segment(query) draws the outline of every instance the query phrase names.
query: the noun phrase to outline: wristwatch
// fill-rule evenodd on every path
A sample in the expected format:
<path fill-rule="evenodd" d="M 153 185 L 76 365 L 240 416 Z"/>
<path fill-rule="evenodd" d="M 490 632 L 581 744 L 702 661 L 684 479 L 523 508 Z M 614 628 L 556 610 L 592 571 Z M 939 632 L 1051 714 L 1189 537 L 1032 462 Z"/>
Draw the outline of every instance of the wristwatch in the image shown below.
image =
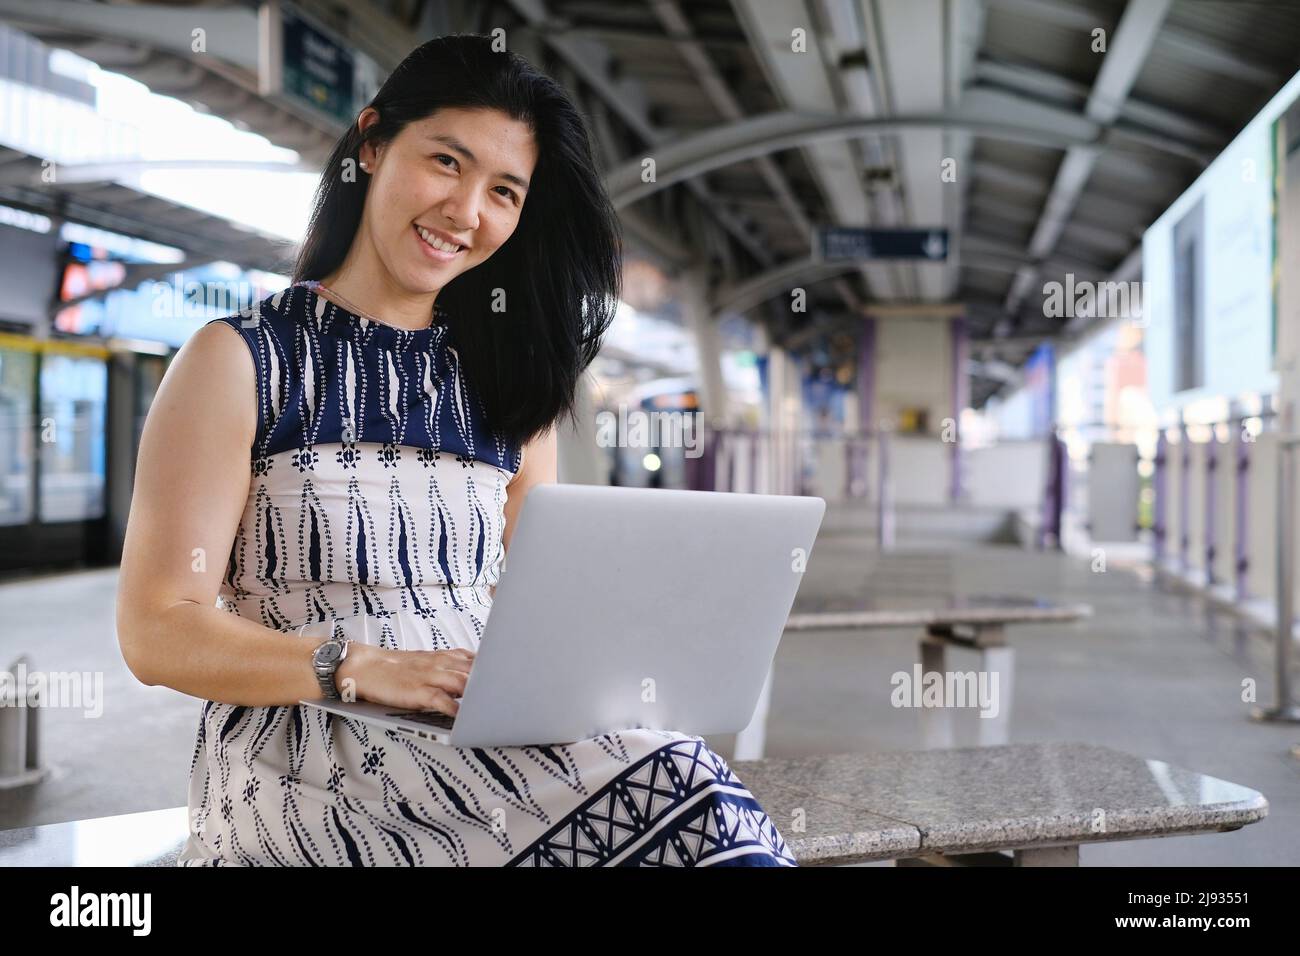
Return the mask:
<path fill-rule="evenodd" d="M 348 654 L 348 641 L 331 638 L 318 645 L 313 654 L 313 667 L 324 697 L 337 700 L 341 698 L 335 679 L 336 671 Z"/>

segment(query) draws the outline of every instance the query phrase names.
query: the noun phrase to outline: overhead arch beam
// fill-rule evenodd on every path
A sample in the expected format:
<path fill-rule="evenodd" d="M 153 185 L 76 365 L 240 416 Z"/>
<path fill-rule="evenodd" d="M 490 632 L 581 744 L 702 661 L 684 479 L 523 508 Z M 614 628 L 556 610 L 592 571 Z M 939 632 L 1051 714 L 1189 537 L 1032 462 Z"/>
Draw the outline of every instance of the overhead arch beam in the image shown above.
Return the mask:
<path fill-rule="evenodd" d="M 726 312 L 743 313 L 780 294 L 802 284 L 816 284 L 856 270 L 862 263 L 848 260 L 827 262 L 811 256 L 781 263 L 742 282 L 721 287 L 714 295 L 711 305 L 712 314 L 717 317 Z M 1023 253 L 1008 245 L 1000 249 L 988 248 L 978 240 L 973 240 L 974 248 L 960 251 L 960 264 L 963 268 L 1014 274 L 1026 265 Z M 1104 274 L 1099 268 L 1081 263 L 1060 261 L 1063 267 L 1079 276 L 1101 278 Z M 868 306 L 863 311 L 872 311 Z"/>
<path fill-rule="evenodd" d="M 849 260 L 828 262 L 808 257 L 779 264 L 742 282 L 722 287 L 714 294 L 711 309 L 714 315 L 718 316 L 725 312 L 743 313 L 782 292 L 802 283 L 812 284 L 857 270 L 860 264 Z"/>
<path fill-rule="evenodd" d="M 1078 114 L 999 91 L 968 89 L 959 108 L 930 114 L 868 117 L 777 111 L 715 127 L 669 143 L 648 148 L 643 157 L 632 158 L 610 172 L 605 183 L 615 207 L 621 209 L 680 182 L 692 180 L 720 168 L 816 142 L 888 134 L 917 129 L 961 129 L 983 137 L 1059 149 L 1074 147 L 1118 148 L 1126 138 L 1147 148 L 1154 146 L 1172 154 L 1207 162 L 1209 157 L 1201 148 L 1167 137 L 1147 133 L 1133 134 L 1123 128 L 1106 126 Z M 653 181 L 642 181 L 647 158 L 654 161 Z M 1014 122 L 1005 121 L 1006 116 L 1017 117 Z"/>

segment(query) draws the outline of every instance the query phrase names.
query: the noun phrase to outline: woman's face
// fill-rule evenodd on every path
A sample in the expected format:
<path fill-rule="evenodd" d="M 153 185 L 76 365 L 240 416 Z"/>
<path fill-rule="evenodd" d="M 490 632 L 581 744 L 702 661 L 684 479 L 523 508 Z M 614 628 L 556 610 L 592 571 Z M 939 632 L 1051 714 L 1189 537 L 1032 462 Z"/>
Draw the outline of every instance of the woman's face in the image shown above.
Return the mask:
<path fill-rule="evenodd" d="M 391 142 L 380 146 L 378 153 L 367 143 L 359 153 L 371 176 L 364 217 L 365 225 L 381 261 L 398 284 L 415 293 L 437 291 L 455 277 L 486 260 L 512 235 L 519 221 L 537 159 L 537 147 L 530 127 L 495 110 L 448 108 L 408 125 Z M 378 118 L 372 109 L 361 115 L 362 128 Z"/>

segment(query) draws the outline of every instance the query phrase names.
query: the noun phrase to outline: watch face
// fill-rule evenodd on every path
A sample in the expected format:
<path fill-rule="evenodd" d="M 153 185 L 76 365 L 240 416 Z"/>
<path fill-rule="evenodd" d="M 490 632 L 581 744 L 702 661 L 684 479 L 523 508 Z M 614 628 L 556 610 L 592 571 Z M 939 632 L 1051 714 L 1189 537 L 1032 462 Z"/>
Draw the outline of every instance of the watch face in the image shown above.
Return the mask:
<path fill-rule="evenodd" d="M 334 663 L 339 660 L 342 650 L 342 645 L 334 642 L 330 642 L 318 648 L 315 653 L 317 662 L 323 664 L 329 664 Z"/>

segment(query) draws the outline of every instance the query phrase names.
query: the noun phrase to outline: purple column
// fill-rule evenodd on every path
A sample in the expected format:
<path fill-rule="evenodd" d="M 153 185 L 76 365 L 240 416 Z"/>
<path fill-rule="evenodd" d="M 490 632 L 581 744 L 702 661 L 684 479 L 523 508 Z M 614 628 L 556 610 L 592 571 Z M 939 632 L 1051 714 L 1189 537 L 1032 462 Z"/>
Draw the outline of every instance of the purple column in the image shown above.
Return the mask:
<path fill-rule="evenodd" d="M 1165 432 L 1162 428 L 1158 433 L 1153 476 L 1153 523 L 1154 557 L 1157 564 L 1166 558 L 1166 528 L 1165 515 L 1167 504 L 1166 488 L 1168 444 Z"/>
<path fill-rule="evenodd" d="M 868 437 L 876 432 L 876 317 L 868 315 L 862 318 L 862 332 L 858 339 L 858 438 L 850 438 L 848 447 L 849 469 L 849 491 L 852 495 L 853 484 L 857 484 L 865 490 L 867 485 L 867 467 L 870 450 Z"/>
<path fill-rule="evenodd" d="M 1044 506 L 1038 539 L 1038 550 L 1046 550 L 1049 538 L 1053 539 L 1053 546 L 1057 549 L 1061 549 L 1062 515 L 1066 492 L 1066 484 L 1067 459 L 1065 443 L 1053 432 L 1048 438 L 1048 453 L 1049 457 L 1048 484 L 1044 497 Z"/>
<path fill-rule="evenodd" d="M 695 458 L 686 457 L 686 471 L 689 488 L 696 490 L 706 490 L 711 491 L 715 489 L 717 446 L 718 437 L 714 430 L 706 426 L 701 426 L 698 438 L 701 454 Z"/>
<path fill-rule="evenodd" d="M 866 316 L 863 320 L 859 344 L 857 379 L 861 431 L 874 431 L 874 403 L 875 391 L 877 320 L 872 316 Z"/>
<path fill-rule="evenodd" d="M 966 371 L 969 351 L 966 319 L 961 316 L 955 316 L 950 321 L 951 351 L 951 414 L 955 430 L 959 428 L 961 411 L 968 403 L 968 380 Z M 960 438 L 958 429 L 949 451 L 950 459 L 950 475 L 949 498 L 954 502 L 960 500 L 963 491 L 961 448 Z"/>
<path fill-rule="evenodd" d="M 874 405 L 876 374 L 877 321 L 874 316 L 864 316 L 861 330 L 856 381 L 859 406 L 859 432 L 863 435 L 870 435 L 875 433 Z M 865 488 L 867 483 L 868 453 L 868 442 L 864 439 L 851 442 L 851 448 L 849 471 L 850 490 L 855 479 L 859 479 L 861 487 Z"/>

